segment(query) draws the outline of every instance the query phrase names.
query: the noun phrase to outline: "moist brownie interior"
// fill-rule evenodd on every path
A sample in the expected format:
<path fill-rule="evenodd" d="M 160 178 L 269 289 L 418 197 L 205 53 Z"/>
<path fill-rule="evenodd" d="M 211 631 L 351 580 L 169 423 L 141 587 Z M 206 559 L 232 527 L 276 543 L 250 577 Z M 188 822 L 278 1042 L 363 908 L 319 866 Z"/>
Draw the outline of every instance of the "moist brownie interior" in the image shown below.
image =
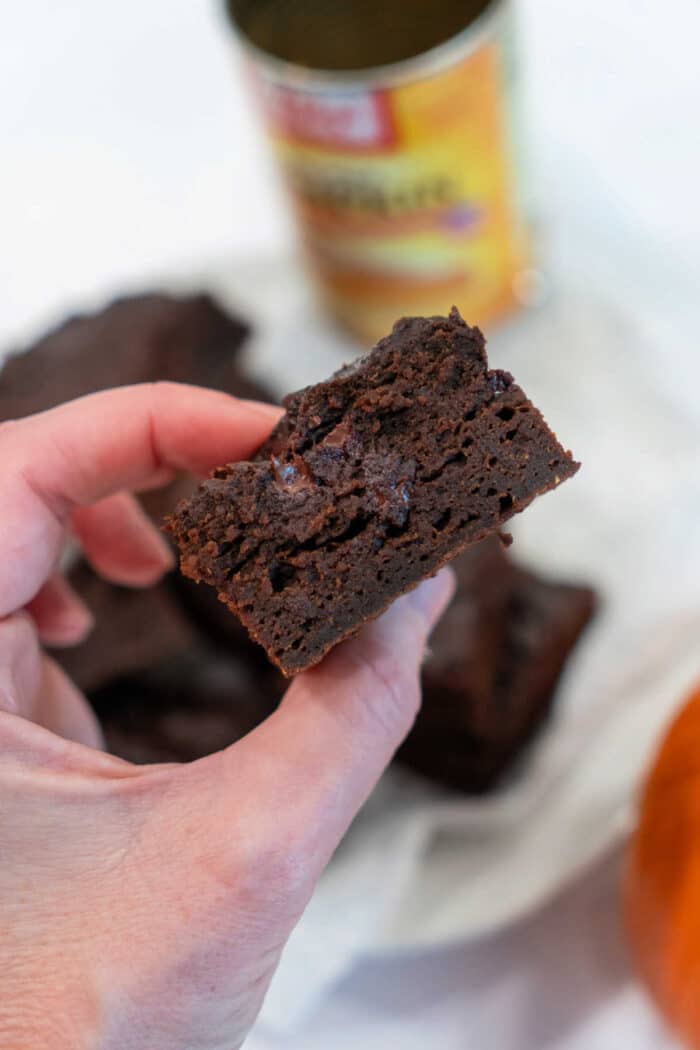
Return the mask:
<path fill-rule="evenodd" d="M 539 413 L 508 373 L 488 370 L 483 334 L 453 311 L 449 318 L 406 318 L 370 353 L 329 380 L 286 398 L 286 416 L 254 462 L 232 464 L 216 470 L 189 501 L 180 504 L 167 525 L 180 548 L 182 573 L 212 586 L 285 674 L 290 675 L 317 663 L 330 648 L 466 547 L 496 529 L 537 496 L 574 474 L 578 466 L 554 437 Z"/>

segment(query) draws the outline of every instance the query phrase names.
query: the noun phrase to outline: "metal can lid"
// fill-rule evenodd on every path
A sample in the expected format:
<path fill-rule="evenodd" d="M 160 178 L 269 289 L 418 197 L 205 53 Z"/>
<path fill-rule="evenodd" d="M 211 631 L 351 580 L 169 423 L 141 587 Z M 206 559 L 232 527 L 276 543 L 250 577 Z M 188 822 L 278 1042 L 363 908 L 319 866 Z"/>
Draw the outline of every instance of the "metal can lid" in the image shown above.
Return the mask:
<path fill-rule="evenodd" d="M 225 0 L 226 11 L 249 50 L 271 78 L 300 86 L 310 83 L 382 87 L 422 79 L 448 67 L 474 50 L 492 30 L 493 19 L 507 4 L 508 0 L 424 0 L 353 0 L 352 4 L 329 4 L 327 0 Z"/>

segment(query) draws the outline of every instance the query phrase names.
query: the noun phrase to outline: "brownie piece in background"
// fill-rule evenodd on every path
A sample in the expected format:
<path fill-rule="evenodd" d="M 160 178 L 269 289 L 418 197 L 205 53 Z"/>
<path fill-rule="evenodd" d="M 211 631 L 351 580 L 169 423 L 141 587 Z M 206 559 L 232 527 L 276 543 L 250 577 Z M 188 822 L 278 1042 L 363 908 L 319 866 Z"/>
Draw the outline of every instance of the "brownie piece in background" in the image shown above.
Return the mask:
<path fill-rule="evenodd" d="M 429 643 L 429 655 L 423 666 L 422 679 L 424 701 L 422 715 L 426 722 L 436 722 L 441 726 L 447 718 L 454 727 L 476 731 L 490 723 L 493 696 L 498 670 L 498 664 L 505 642 L 512 593 L 516 576 L 516 569 L 498 536 L 491 536 L 466 549 L 452 564 L 457 580 L 457 588 L 453 600 L 434 630 Z"/>
<path fill-rule="evenodd" d="M 595 595 L 591 588 L 578 585 L 552 581 L 518 567 L 509 610 L 509 623 L 494 690 L 494 705 L 488 735 L 501 737 L 520 732 L 532 709 L 539 710 L 541 704 L 534 698 L 550 696 L 561 675 L 565 664 L 581 634 L 593 615 L 595 607 Z"/>
<path fill-rule="evenodd" d="M 10 357 L 0 371 L 0 420 L 19 418 L 103 389 L 144 382 L 167 380 L 208 386 L 242 398 L 273 401 L 271 394 L 245 372 L 240 353 L 250 330 L 247 323 L 224 312 L 209 295 L 201 294 L 181 298 L 155 293 L 119 299 L 97 313 L 71 318 L 25 351 Z M 89 693 L 114 677 L 141 671 L 196 643 L 198 635 L 194 628 L 200 607 L 207 612 L 206 620 L 215 622 L 218 611 L 196 587 L 178 574 L 154 588 L 142 592 L 116 586 L 98 578 L 82 561 L 70 570 L 71 583 L 96 615 L 97 626 L 88 640 L 76 649 L 60 650 L 54 655 L 79 686 Z M 193 479 L 182 475 L 166 488 L 140 494 L 139 499 L 157 525 L 178 500 L 189 494 L 198 484 Z M 245 632 L 222 608 L 218 618 L 221 636 L 238 643 Z"/>
<path fill-rule="evenodd" d="M 226 390 L 234 377 L 227 376 L 249 332 L 248 324 L 223 312 L 208 295 L 178 298 L 160 293 L 121 298 L 97 313 L 71 318 L 30 347 L 9 357 L 0 371 L 0 421 L 30 415 L 87 394 L 114 387 L 161 380 L 191 383 Z"/>
<path fill-rule="evenodd" d="M 155 587 L 141 590 L 117 586 L 101 578 L 81 559 L 69 571 L 70 582 L 95 615 L 96 626 L 86 641 L 75 648 L 56 650 L 53 655 L 99 710 L 111 750 L 134 761 L 176 761 L 198 757 L 233 741 L 264 718 L 281 694 L 281 685 L 264 657 L 250 670 L 252 648 L 242 627 L 221 607 L 219 637 L 226 647 L 225 653 L 207 646 L 208 625 L 217 621 L 218 603 L 201 589 L 174 573 Z M 207 294 L 178 298 L 156 293 L 118 300 L 98 313 L 68 320 L 23 353 L 10 357 L 0 371 L 0 420 L 21 417 L 105 388 L 161 380 L 192 383 L 218 389 L 242 398 L 272 401 L 272 395 L 246 373 L 240 354 L 249 330 L 247 323 L 228 315 Z M 176 501 L 196 488 L 196 480 L 182 475 L 167 487 L 138 497 L 157 524 Z"/>
<path fill-rule="evenodd" d="M 268 390 L 248 375 L 242 362 L 242 350 L 251 330 L 246 322 L 225 312 L 208 294 L 179 297 L 156 293 L 121 298 L 96 313 L 71 318 L 30 347 L 9 357 L 0 369 L 0 421 L 33 414 L 100 390 L 146 382 L 165 381 L 188 383 L 224 391 L 237 397 L 271 402 L 275 400 Z M 177 500 L 196 488 L 193 482 L 183 484 L 180 477 L 172 486 L 140 494 L 140 502 L 158 525 Z"/>
<path fill-rule="evenodd" d="M 118 677 L 142 671 L 173 659 L 196 645 L 200 634 L 177 600 L 171 580 L 165 580 L 151 588 L 137 589 L 119 586 L 98 576 L 88 564 L 81 560 L 68 573 L 69 582 L 94 614 L 95 626 L 85 641 L 74 647 L 55 650 L 52 655 L 79 687 L 88 694 Z"/>
<path fill-rule="evenodd" d="M 316 664 L 330 649 L 470 544 L 496 529 L 535 498 L 572 475 L 578 467 L 508 373 L 488 370 L 483 334 L 453 311 L 449 318 L 404 318 L 374 350 L 327 381 L 286 398 L 287 415 L 255 461 L 221 467 L 167 521 L 180 550 L 183 574 L 212 585 L 286 676 Z"/>
<path fill-rule="evenodd" d="M 491 701 L 479 711 L 479 721 L 469 722 L 472 702 L 468 692 L 461 698 L 454 690 L 443 696 L 429 687 L 425 689 L 423 706 L 411 733 L 399 751 L 397 760 L 425 776 L 466 793 L 480 793 L 494 788 L 523 754 L 539 727 L 549 714 L 556 696 L 556 687 L 565 665 L 594 611 L 595 597 L 590 588 L 552 582 L 520 569 L 514 569 L 514 584 L 509 603 L 505 638 L 496 662 L 496 674 Z"/>
<path fill-rule="evenodd" d="M 143 674 L 117 678 L 90 696 L 104 732 L 108 750 L 135 763 L 192 761 L 227 747 L 251 731 L 275 709 L 282 692 L 271 683 L 269 672 L 250 666 L 244 653 L 214 651 L 205 644 L 189 651 L 185 656 L 153 668 Z"/>
<path fill-rule="evenodd" d="M 220 645 L 214 644 L 205 626 L 192 616 L 172 575 L 152 588 L 132 589 L 118 586 L 101 578 L 82 560 L 69 572 L 70 583 L 91 609 L 97 624 L 86 640 L 78 646 L 53 651 L 52 655 L 88 697 L 100 720 L 110 752 L 135 762 L 190 761 L 229 745 L 260 723 L 276 707 L 287 684 L 235 621 Z"/>

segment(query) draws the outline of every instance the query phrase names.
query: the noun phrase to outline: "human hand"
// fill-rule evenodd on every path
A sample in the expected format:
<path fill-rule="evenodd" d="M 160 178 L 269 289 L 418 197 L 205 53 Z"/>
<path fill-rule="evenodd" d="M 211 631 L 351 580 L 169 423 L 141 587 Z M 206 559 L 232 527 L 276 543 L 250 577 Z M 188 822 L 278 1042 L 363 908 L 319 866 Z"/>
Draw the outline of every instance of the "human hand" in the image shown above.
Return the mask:
<path fill-rule="evenodd" d="M 55 569 L 69 527 L 96 569 L 113 580 L 141 586 L 154 581 L 170 564 L 167 546 L 127 493 L 163 482 L 173 468 L 203 473 L 219 462 L 249 456 L 278 418 L 275 410 L 194 388 L 161 384 L 94 395 L 38 416 L 0 426 L 0 970 L 0 1044 L 4 1050 L 83 1050 L 230 1050 L 241 1045 L 256 1015 L 283 948 L 334 849 L 412 723 L 419 703 L 419 669 L 427 636 L 453 589 L 449 572 L 423 584 L 353 640 L 337 647 L 321 665 L 295 679 L 277 713 L 233 747 L 188 765 L 135 766 L 99 751 L 99 731 L 85 699 L 40 648 L 40 640 L 69 644 L 89 630 L 89 616 Z"/>

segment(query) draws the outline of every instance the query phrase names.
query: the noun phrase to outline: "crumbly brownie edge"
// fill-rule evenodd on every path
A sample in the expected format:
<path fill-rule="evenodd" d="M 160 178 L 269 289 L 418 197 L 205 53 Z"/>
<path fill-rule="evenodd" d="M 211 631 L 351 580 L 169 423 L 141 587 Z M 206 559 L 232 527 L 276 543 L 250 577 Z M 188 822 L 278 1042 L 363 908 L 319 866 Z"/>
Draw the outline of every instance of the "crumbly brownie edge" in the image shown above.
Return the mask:
<path fill-rule="evenodd" d="M 269 444 L 270 460 L 221 468 L 188 504 L 180 506 L 167 525 L 180 546 L 184 574 L 210 582 L 287 675 L 317 663 L 326 652 L 472 543 L 498 528 L 539 494 L 552 488 L 578 469 L 512 378 L 504 372 L 487 372 L 482 333 L 450 318 L 405 321 L 368 356 L 328 381 L 286 399 L 289 415 Z M 353 470 L 346 470 L 335 492 L 323 474 L 335 456 L 336 464 L 357 441 L 355 474 L 371 481 L 373 444 L 368 434 L 365 411 L 374 412 L 381 426 L 394 426 L 394 446 L 384 443 L 381 462 L 384 473 L 378 485 L 379 510 L 359 480 L 355 485 L 364 495 L 364 503 L 353 494 Z M 423 460 L 436 468 L 416 480 L 411 441 L 391 417 L 404 412 L 430 451 Z M 420 528 L 409 538 L 419 552 L 412 562 L 406 555 L 405 510 L 399 498 L 416 481 L 410 504 L 413 522 L 420 518 Z M 450 432 L 440 455 L 430 430 L 450 394 Z M 306 595 L 295 584 L 320 573 L 336 580 L 335 593 Z M 479 482 L 466 500 L 465 477 Z M 491 449 L 488 468 L 498 468 L 485 477 L 483 457 Z M 286 617 L 291 626 L 283 638 L 278 624 Z M 413 398 L 411 383 L 425 382 Z M 435 350 L 425 349 L 431 340 L 439 344 Z M 391 467 L 392 448 L 399 450 Z M 348 497 L 341 505 L 342 485 Z M 277 636 L 268 629 L 274 622 Z"/>

